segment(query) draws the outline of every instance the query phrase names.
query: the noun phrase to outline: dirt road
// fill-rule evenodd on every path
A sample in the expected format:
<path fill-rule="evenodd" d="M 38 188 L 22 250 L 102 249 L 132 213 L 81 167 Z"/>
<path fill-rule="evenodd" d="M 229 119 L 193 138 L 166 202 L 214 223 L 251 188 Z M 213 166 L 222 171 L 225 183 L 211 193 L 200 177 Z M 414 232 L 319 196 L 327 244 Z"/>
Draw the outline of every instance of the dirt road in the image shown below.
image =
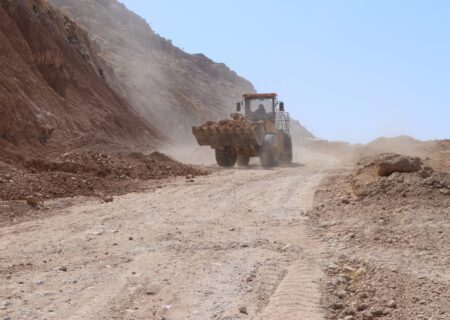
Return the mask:
<path fill-rule="evenodd" d="M 320 304 L 320 284 L 324 260 L 321 244 L 307 229 L 303 212 L 311 206 L 315 188 L 325 173 L 323 168 L 309 165 L 269 170 L 254 168 L 247 170 L 223 170 L 189 184 L 184 179 L 168 180 L 162 188 L 151 192 L 129 194 L 115 199 L 112 203 L 104 204 L 96 200 L 83 201 L 79 205 L 54 211 L 52 216 L 2 228 L 0 236 L 0 315 L 5 319 L 308 319 L 324 319 Z"/>

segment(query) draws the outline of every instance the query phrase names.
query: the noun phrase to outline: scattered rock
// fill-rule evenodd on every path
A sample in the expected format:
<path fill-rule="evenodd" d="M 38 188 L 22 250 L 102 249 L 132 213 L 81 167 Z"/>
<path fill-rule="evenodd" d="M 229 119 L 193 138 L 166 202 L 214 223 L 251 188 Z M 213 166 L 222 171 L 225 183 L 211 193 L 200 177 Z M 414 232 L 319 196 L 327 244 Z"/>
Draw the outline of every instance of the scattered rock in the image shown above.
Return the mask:
<path fill-rule="evenodd" d="M 239 313 L 240 313 L 248 315 L 247 307 L 243 306 L 239 308 Z"/>
<path fill-rule="evenodd" d="M 336 295 L 341 299 L 345 298 L 347 296 L 347 292 L 345 290 L 341 290 L 337 292 Z"/>
<path fill-rule="evenodd" d="M 342 270 L 347 273 L 350 273 L 355 272 L 355 269 L 349 266 L 344 266 Z"/>
<path fill-rule="evenodd" d="M 383 316 L 384 312 L 384 310 L 380 308 L 373 308 L 370 310 L 370 314 L 375 317 L 379 317 Z"/>
<path fill-rule="evenodd" d="M 333 303 L 330 305 L 330 309 L 335 310 L 340 310 L 344 308 L 343 304 L 341 303 Z"/>
<path fill-rule="evenodd" d="M 33 207 L 38 207 L 40 202 L 38 197 L 34 196 L 28 196 L 26 199 L 27 204 Z"/>
<path fill-rule="evenodd" d="M 441 194 L 446 195 L 450 195 L 450 189 L 444 188 L 442 188 L 439 190 Z"/>
<path fill-rule="evenodd" d="M 343 310 L 343 314 L 348 315 L 354 315 L 356 314 L 356 310 L 352 307 L 348 307 Z"/>
<path fill-rule="evenodd" d="M 330 263 L 327 268 L 332 271 L 337 269 L 339 267 L 334 263 Z"/>
<path fill-rule="evenodd" d="M 105 203 L 109 203 L 114 201 L 114 198 L 111 196 L 107 196 L 109 197 L 106 197 L 103 199 Z"/>
<path fill-rule="evenodd" d="M 419 173 L 419 175 L 423 178 L 427 178 L 431 176 L 432 176 L 432 175 L 434 171 L 432 168 L 428 167 L 424 167 Z"/>
<path fill-rule="evenodd" d="M 371 316 L 370 312 L 363 312 L 362 314 L 361 312 L 361 316 L 363 320 L 372 320 L 374 319 L 372 315 Z"/>
<path fill-rule="evenodd" d="M 357 311 L 362 311 L 367 309 L 368 307 L 366 304 L 362 303 L 358 304 L 356 306 Z"/>
<path fill-rule="evenodd" d="M 154 295 L 156 294 L 156 290 L 152 288 L 148 288 L 146 291 L 146 295 Z"/>
<path fill-rule="evenodd" d="M 0 310 L 5 310 L 10 304 L 10 302 L 8 301 L 1 301 L 0 299 Z"/>
<path fill-rule="evenodd" d="M 396 308 L 397 306 L 396 301 L 394 300 L 390 300 L 386 305 L 387 307 L 392 308 Z"/>
<path fill-rule="evenodd" d="M 98 236 L 102 235 L 103 233 L 103 231 L 101 230 L 93 230 L 95 231 L 91 231 L 90 230 L 89 235 Z"/>
<path fill-rule="evenodd" d="M 341 283 L 348 283 L 351 279 L 351 277 L 349 275 L 345 274 L 339 274 L 337 278 L 340 284 Z"/>

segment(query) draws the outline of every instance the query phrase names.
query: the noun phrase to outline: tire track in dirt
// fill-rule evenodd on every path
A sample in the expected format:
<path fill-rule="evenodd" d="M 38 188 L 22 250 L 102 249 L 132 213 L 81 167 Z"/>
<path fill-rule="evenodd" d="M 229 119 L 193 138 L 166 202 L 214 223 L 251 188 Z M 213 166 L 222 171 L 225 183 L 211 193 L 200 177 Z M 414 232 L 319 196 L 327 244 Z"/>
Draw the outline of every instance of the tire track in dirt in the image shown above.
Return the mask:
<path fill-rule="evenodd" d="M 311 205 L 316 184 L 319 178 L 315 175 L 305 177 L 301 183 L 302 188 L 299 188 L 299 181 L 295 179 L 287 185 L 279 200 L 281 208 L 277 216 L 296 221 L 297 226 L 295 243 L 299 246 L 299 257 L 287 267 L 283 278 L 278 283 L 266 306 L 260 310 L 254 319 L 257 320 L 272 320 L 281 319 L 285 320 L 306 318 L 311 320 L 324 319 L 320 303 L 321 297 L 319 284 L 323 276 L 321 269 L 322 262 L 321 245 L 318 240 L 313 239 L 304 227 L 304 223 L 299 217 L 299 208 L 307 209 Z"/>
<path fill-rule="evenodd" d="M 317 259 L 313 258 L 306 258 L 305 260 L 301 259 L 294 262 L 288 269 L 287 273 L 280 283 L 271 297 L 268 304 L 255 318 L 255 320 L 272 320 L 281 319 L 285 320 L 294 319 L 303 319 L 305 318 L 313 320 L 318 319 L 324 319 L 320 303 L 321 296 L 320 293 L 319 283 L 323 275 L 318 264 L 314 269 L 313 265 L 316 263 Z"/>

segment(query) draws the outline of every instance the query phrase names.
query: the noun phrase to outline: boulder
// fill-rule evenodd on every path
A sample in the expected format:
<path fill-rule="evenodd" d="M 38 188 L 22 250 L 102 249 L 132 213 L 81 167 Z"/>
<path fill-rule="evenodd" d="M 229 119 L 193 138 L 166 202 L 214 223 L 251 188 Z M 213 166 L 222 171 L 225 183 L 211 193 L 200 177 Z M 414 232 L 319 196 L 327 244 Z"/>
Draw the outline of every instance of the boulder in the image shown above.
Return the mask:
<path fill-rule="evenodd" d="M 392 153 L 388 153 L 379 156 L 375 163 L 377 168 L 377 172 L 379 176 L 389 176 L 395 172 L 404 173 L 419 172 L 422 168 L 422 161 L 420 158 L 403 155 Z"/>
<path fill-rule="evenodd" d="M 29 196 L 26 198 L 26 202 L 29 206 L 34 207 L 38 207 L 40 203 L 40 199 L 36 196 L 32 195 L 34 196 Z"/>

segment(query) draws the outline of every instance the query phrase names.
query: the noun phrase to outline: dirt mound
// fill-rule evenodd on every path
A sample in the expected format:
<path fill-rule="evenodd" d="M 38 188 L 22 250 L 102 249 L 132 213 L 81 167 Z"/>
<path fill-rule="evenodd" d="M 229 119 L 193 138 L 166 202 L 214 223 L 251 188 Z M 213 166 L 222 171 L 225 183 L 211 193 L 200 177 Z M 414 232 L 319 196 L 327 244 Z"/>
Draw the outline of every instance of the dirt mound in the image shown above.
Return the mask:
<path fill-rule="evenodd" d="M 140 153 L 116 154 L 101 152 L 78 152 L 63 155 L 54 161 L 38 160 L 27 161 L 16 167 L 0 162 L 0 200 L 25 200 L 31 196 L 42 200 L 61 197 L 117 195 L 123 194 L 135 190 L 139 181 L 154 179 L 158 180 L 176 176 L 187 176 L 191 179 L 196 176 L 208 174 L 207 172 L 180 163 L 158 152 L 146 155 Z"/>
<path fill-rule="evenodd" d="M 324 180 L 315 197 L 316 207 L 308 213 L 319 235 L 330 245 L 330 255 L 335 260 L 327 269 L 328 279 L 324 301 L 328 307 L 328 319 L 335 319 L 372 319 L 376 318 L 391 319 L 447 319 L 450 312 L 450 288 L 448 281 L 450 264 L 448 257 L 450 238 L 450 227 L 447 222 L 450 218 L 450 174 L 427 167 L 415 172 L 395 172 L 388 176 L 379 176 L 378 165 L 382 160 L 405 159 L 414 163 L 419 161 L 415 158 L 410 158 L 398 155 L 383 155 L 363 159 L 357 169 L 342 170 Z M 439 161 L 438 157 L 427 161 Z M 401 166 L 395 171 L 404 171 Z"/>
<path fill-rule="evenodd" d="M 375 149 L 388 150 L 394 150 L 400 148 L 414 150 L 419 146 L 424 143 L 412 137 L 404 135 L 399 136 L 391 137 L 381 137 L 374 140 L 368 143 L 367 146 Z"/>
<path fill-rule="evenodd" d="M 424 167 L 422 170 L 422 160 L 417 157 L 412 157 L 396 154 L 383 154 L 378 156 L 365 158 L 359 162 L 359 166 L 352 175 L 348 177 L 349 182 L 355 195 L 361 197 L 380 195 L 398 195 L 404 197 L 408 194 L 421 195 L 438 191 L 445 194 L 450 187 L 450 174 L 443 172 L 435 172 L 431 167 Z"/>

